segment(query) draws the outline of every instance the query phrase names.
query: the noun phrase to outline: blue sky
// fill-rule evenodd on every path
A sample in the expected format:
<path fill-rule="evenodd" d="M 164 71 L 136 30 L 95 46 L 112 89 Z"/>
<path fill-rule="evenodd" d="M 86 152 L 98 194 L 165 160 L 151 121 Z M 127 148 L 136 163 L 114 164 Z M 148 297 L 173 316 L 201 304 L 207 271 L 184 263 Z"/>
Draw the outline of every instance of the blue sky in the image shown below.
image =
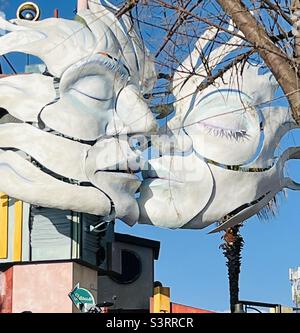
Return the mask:
<path fill-rule="evenodd" d="M 156 264 L 156 279 L 161 281 L 165 286 L 171 287 L 171 296 L 173 301 L 193 306 L 220 311 L 226 311 L 229 306 L 228 281 L 225 260 L 219 247 L 221 243 L 221 234 L 208 235 L 209 229 L 195 231 L 179 230 L 175 231 L 160 229 L 148 226 L 137 226 L 130 228 L 120 222 L 116 230 L 161 241 L 161 251 L 159 260 Z M 245 241 L 240 286 L 240 299 L 279 303 L 292 306 L 291 295 L 291 287 L 288 278 L 288 268 L 300 266 L 299 244 L 300 234 L 300 193 L 289 191 L 287 200 L 282 198 L 278 216 L 267 222 L 260 221 L 255 217 L 247 221 L 241 230 Z M 36 2 L 42 7 L 42 18 L 52 16 L 54 8 L 59 8 L 61 17 L 70 18 L 74 16 L 75 0 L 41 0 Z M 15 17 L 15 12 L 17 8 L 23 1 L 18 0 L 0 1 L 9 19 Z M 281 148 L 300 142 L 300 134 L 297 130 L 285 138 Z M 287 170 L 296 180 L 300 181 L 299 163 L 291 162 Z M 17 69 L 21 71 L 24 64 L 24 56 L 12 56 L 12 60 Z"/>

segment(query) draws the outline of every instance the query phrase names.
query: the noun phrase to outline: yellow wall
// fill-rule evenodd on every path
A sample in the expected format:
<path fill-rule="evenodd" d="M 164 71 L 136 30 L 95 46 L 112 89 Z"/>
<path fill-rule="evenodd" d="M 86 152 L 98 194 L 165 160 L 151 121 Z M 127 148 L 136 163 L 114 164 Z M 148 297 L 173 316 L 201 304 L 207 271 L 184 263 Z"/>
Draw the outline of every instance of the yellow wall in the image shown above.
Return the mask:
<path fill-rule="evenodd" d="M 16 201 L 14 208 L 14 241 L 13 260 L 14 262 L 18 262 L 22 261 L 22 242 L 23 222 L 23 202 L 21 201 Z"/>
<path fill-rule="evenodd" d="M 8 196 L 3 193 L 0 193 L 0 259 L 6 259 L 8 256 Z"/>
<path fill-rule="evenodd" d="M 170 288 L 166 287 L 157 287 L 154 289 L 153 306 L 153 313 L 170 313 L 171 309 L 170 296 Z"/>
<path fill-rule="evenodd" d="M 2 260 L 5 262 L 22 262 L 23 235 L 23 202 L 10 198 L 4 193 L 0 193 L 0 261 Z"/>

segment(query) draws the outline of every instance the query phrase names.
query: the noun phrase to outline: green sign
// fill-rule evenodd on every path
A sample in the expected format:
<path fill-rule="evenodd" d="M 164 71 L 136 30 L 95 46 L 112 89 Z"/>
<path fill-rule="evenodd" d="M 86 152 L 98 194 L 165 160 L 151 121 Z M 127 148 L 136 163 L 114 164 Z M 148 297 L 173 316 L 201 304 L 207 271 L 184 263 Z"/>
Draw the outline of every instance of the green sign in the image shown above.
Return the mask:
<path fill-rule="evenodd" d="M 78 283 L 69 295 L 69 296 L 76 307 L 81 310 L 87 310 L 94 306 L 95 306 L 95 301 L 93 296 L 91 292 L 88 290 L 84 288 L 80 288 L 79 283 Z"/>

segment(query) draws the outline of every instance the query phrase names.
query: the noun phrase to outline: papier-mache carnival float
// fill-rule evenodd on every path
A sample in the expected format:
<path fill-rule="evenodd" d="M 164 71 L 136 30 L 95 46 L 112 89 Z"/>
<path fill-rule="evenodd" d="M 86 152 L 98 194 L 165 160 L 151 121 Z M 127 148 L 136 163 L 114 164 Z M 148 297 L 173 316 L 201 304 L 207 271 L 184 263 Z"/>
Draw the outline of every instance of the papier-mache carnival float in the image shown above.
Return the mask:
<path fill-rule="evenodd" d="M 247 64 L 243 70 L 230 69 L 212 85 L 200 92 L 196 89 L 205 78 L 205 65 L 200 63 L 198 49 L 204 49 L 219 32 L 214 28 L 208 29 L 195 45 L 195 49 L 179 67 L 173 78 L 174 115 L 162 134 L 145 95 L 151 93 L 156 83 L 156 72 L 154 62 L 129 15 L 116 16 L 118 9 L 107 1 L 78 0 L 76 19 L 70 20 L 56 17 L 40 20 L 41 14 L 39 7 L 31 2 L 24 3 L 17 9 L 17 17 L 9 20 L 0 17 L 0 29 L 4 30 L 0 42 L 1 56 L 15 51 L 40 58 L 41 64 L 27 67 L 26 73 L 13 75 L 1 74 L 0 86 L 0 312 L 65 312 L 88 311 L 98 302 L 116 300 L 117 296 L 110 293 L 113 283 L 127 286 L 117 290 L 123 297 L 118 307 L 134 308 L 130 301 L 135 290 L 130 282 L 140 283 L 141 301 L 137 308 L 146 309 L 153 285 L 153 261 L 158 258 L 159 242 L 116 233 L 113 228 L 116 220 L 132 226 L 138 223 L 167 228 L 199 229 L 218 224 L 211 232 L 217 232 L 236 225 L 265 209 L 273 209 L 275 195 L 285 189 L 300 190 L 300 185 L 285 175 L 284 168 L 287 161 L 300 158 L 300 147 L 291 147 L 278 156 L 276 149 L 282 137 L 297 126 L 288 107 L 272 107 L 267 103 L 274 98 L 278 85 L 270 72 L 261 75 L 259 65 Z M 219 46 L 212 51 L 208 66 L 214 68 L 245 41 L 237 32 L 226 45 Z M 140 145 L 137 150 L 131 140 L 142 135 L 160 152 L 159 157 L 146 160 Z M 198 75 L 190 75 L 186 69 L 196 70 Z"/>

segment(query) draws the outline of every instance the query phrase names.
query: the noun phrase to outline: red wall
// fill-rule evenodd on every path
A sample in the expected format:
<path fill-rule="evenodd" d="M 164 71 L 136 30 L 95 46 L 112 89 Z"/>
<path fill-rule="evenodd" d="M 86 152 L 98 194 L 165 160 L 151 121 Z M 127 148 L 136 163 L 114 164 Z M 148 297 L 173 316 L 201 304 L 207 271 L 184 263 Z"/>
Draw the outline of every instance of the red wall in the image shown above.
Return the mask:
<path fill-rule="evenodd" d="M 10 268 L 4 271 L 0 270 L 0 273 L 4 274 L 4 284 L 5 290 L 0 290 L 0 313 L 11 313 L 12 311 L 12 301 L 13 281 L 13 267 Z"/>
<path fill-rule="evenodd" d="M 171 303 L 171 313 L 215 313 L 212 311 L 206 310 L 192 307 L 180 304 L 175 303 Z"/>
<path fill-rule="evenodd" d="M 197 308 L 184 305 L 171 302 L 171 313 L 216 313 L 213 311 L 202 309 Z M 150 300 L 150 313 L 153 313 L 153 297 L 151 297 Z"/>

